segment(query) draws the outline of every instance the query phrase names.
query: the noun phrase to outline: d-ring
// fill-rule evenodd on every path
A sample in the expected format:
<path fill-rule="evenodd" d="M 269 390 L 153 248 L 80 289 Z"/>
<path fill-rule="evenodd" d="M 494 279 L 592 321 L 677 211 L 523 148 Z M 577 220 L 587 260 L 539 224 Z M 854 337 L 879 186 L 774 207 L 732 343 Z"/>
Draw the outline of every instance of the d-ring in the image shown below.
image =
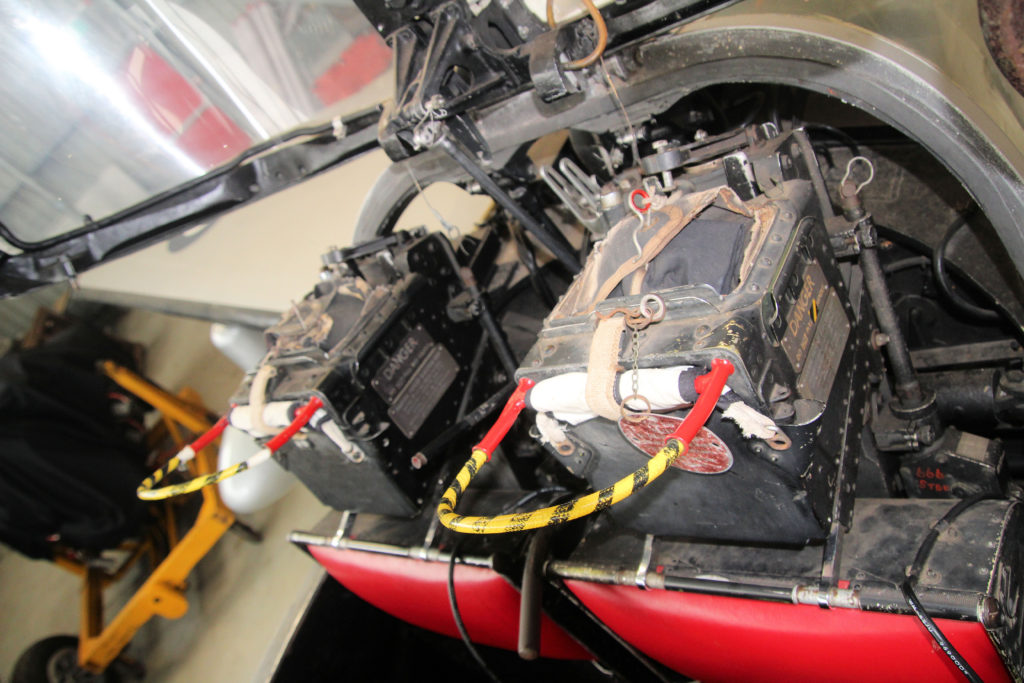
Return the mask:
<path fill-rule="evenodd" d="M 664 317 L 666 313 L 666 305 L 662 297 L 654 293 L 650 293 L 643 296 L 640 303 L 640 311 L 642 315 L 652 323 L 660 322 Z"/>
<path fill-rule="evenodd" d="M 639 394 L 634 394 L 625 397 L 620 405 L 620 418 L 627 421 L 634 422 L 638 422 L 647 418 L 652 412 L 652 407 L 650 401 L 645 397 Z M 628 407 L 628 403 L 634 399 L 639 401 L 643 401 L 646 405 L 646 409 L 641 411 L 635 411 Z"/>

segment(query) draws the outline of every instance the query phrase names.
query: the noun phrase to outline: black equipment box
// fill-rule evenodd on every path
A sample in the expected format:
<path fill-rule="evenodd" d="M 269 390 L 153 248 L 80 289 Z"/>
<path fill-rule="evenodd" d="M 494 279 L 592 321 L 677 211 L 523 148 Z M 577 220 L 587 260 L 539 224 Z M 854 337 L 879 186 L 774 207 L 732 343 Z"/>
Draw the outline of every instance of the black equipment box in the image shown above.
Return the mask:
<path fill-rule="evenodd" d="M 449 315 L 449 302 L 464 289 L 452 264 L 455 252 L 442 234 L 404 233 L 326 255 L 323 281 L 288 315 L 267 333 L 273 349 L 268 362 L 277 370 L 266 393 L 268 401 L 303 400 L 314 394 L 320 396 L 336 424 L 358 450 L 347 455 L 322 431 L 306 430 L 274 455 L 280 464 L 297 476 L 324 504 L 339 509 L 403 516 L 415 515 L 436 479 L 439 462 L 414 462 L 413 456 L 454 422 L 467 382 L 471 360 L 481 338 L 481 327 L 472 316 Z M 462 246 L 471 252 L 470 265 L 489 263 L 497 242 L 489 237 L 482 240 L 467 239 Z M 245 380 L 235 402 L 246 404 L 252 377 Z"/>
<path fill-rule="evenodd" d="M 859 453 L 864 414 L 849 411 L 848 406 L 862 406 L 867 377 L 863 304 L 840 274 L 823 221 L 830 208 L 817 165 L 805 136 L 799 131 L 746 150 L 762 191 L 744 204 L 754 214 L 771 217 L 766 234 L 748 237 L 756 245 L 745 261 L 749 270 L 731 290 L 718 291 L 704 279 L 656 291 L 668 305 L 665 319 L 642 330 L 639 342 L 639 367 L 708 366 L 713 358 L 726 358 L 736 367 L 729 383 L 735 394 L 764 415 L 771 416 L 793 442 L 787 450 L 775 450 L 763 440 L 742 438 L 737 427 L 716 412 L 707 426 L 733 455 L 733 467 L 722 474 L 698 474 L 673 468 L 646 490 L 608 511 L 620 524 L 647 533 L 744 542 L 802 544 L 824 538 L 832 520 L 833 504 L 841 472 L 850 483 Z M 551 451 L 566 467 L 599 489 L 637 469 L 648 457 L 623 438 L 617 423 L 598 417 L 567 429 L 577 447 L 570 456 Z M 538 381 L 568 372 L 586 371 L 595 315 L 551 316 L 518 373 Z M 697 215 L 680 233 L 720 230 L 722 209 Z M 596 305 L 596 314 L 640 306 L 641 295 L 613 296 Z M 671 242 L 657 258 L 669 263 L 649 270 L 665 272 L 687 255 L 673 251 Z M 633 353 L 628 341 L 620 346 L 619 365 L 629 373 Z M 698 186 L 728 185 L 727 173 L 697 181 Z M 852 486 L 841 494 L 852 497 Z"/>

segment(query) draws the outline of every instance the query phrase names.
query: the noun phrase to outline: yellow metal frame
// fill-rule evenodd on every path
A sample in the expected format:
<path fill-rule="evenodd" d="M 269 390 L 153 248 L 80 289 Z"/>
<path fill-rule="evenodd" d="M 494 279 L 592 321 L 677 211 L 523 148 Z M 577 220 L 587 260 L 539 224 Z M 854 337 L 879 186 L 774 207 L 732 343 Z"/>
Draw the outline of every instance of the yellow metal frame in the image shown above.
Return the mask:
<path fill-rule="evenodd" d="M 123 650 L 142 626 L 155 615 L 174 620 L 184 615 L 188 606 L 184 593 L 187 576 L 236 520 L 233 514 L 224 504 L 214 486 L 202 490 L 202 503 L 194 524 L 182 538 L 178 539 L 173 505 L 169 500 L 154 506 L 167 538 L 168 552 L 139 589 L 108 624 L 104 627 L 102 592 L 105 587 L 121 578 L 136 561 L 147 554 L 156 562 L 156 551 L 153 542 L 148 539 L 123 546 L 130 556 L 112 573 L 65 557 L 56 558 L 57 564 L 84 577 L 78 661 L 81 667 L 93 672 L 102 672 Z M 102 364 L 102 371 L 124 389 L 148 403 L 161 413 L 164 427 L 179 447 L 185 446 L 181 427 L 193 433 L 203 433 L 213 425 L 196 391 L 185 389 L 176 397 L 127 369 L 110 362 Z M 194 476 L 216 471 L 217 448 L 215 443 L 197 454 L 189 464 Z"/>

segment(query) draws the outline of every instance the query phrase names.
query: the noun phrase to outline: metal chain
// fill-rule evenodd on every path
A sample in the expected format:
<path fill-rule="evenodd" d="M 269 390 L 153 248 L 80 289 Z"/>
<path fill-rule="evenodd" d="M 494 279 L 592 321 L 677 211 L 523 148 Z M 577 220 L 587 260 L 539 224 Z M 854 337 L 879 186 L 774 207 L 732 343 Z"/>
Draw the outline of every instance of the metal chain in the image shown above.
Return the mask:
<path fill-rule="evenodd" d="M 632 349 L 633 353 L 632 362 L 632 394 L 639 397 L 639 367 L 640 335 L 640 331 L 638 327 L 632 327 Z"/>
<path fill-rule="evenodd" d="M 639 392 L 640 332 L 651 324 L 659 322 L 664 319 L 667 309 L 664 300 L 656 294 L 647 294 L 642 297 L 640 305 L 635 309 L 620 307 L 606 313 L 598 313 L 597 318 L 604 320 L 608 319 L 618 314 L 622 314 L 625 318 L 626 325 L 631 331 L 631 345 L 632 357 L 631 380 L 632 394 L 621 401 L 620 409 L 623 419 L 644 419 L 651 411 L 650 401 Z M 641 401 L 647 405 L 647 409 L 638 411 L 632 409 L 627 404 L 634 400 Z"/>

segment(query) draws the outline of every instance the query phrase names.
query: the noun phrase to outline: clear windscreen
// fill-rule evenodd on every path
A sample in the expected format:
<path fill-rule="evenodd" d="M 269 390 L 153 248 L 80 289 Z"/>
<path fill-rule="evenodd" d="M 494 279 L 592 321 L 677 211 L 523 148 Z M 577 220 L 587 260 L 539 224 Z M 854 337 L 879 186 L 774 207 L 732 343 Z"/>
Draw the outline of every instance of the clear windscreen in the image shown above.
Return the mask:
<path fill-rule="evenodd" d="M 0 58 L 5 76 L 0 83 L 0 219 L 20 241 L 39 241 L 95 221 L 208 172 L 255 144 L 300 125 L 320 121 L 379 102 L 391 93 L 390 50 L 350 0 L 319 2 L 254 2 L 250 0 L 59 0 L 43 3 L 26 0 L 0 1 Z"/>

